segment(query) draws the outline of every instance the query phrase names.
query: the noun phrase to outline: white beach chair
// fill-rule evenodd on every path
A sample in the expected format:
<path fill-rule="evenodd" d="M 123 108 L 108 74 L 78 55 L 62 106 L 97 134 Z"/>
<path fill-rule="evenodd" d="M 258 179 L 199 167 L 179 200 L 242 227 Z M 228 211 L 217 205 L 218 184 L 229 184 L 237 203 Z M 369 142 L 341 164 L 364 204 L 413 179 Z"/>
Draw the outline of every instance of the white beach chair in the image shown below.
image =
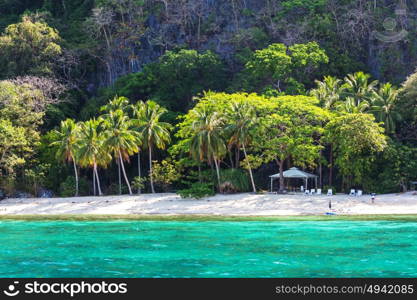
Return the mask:
<path fill-rule="evenodd" d="M 362 190 L 358 190 L 356 196 L 360 197 L 361 196 L 363 195 L 363 191 Z"/>
<path fill-rule="evenodd" d="M 310 193 L 310 191 L 309 190 L 305 190 L 304 194 L 307 195 L 311 194 Z"/>
<path fill-rule="evenodd" d="M 303 194 L 304 190 L 304 186 L 301 186 L 300 189 L 300 190 Z"/>
<path fill-rule="evenodd" d="M 315 194 L 320 195 L 322 194 L 322 190 L 321 189 L 317 189 L 317 193 Z"/>
<path fill-rule="evenodd" d="M 333 190 L 332 189 L 328 189 L 327 195 L 330 196 L 334 195 L 333 194 Z"/>
<path fill-rule="evenodd" d="M 316 191 L 315 189 L 311 189 L 310 191 L 310 195 L 314 195 Z"/>
<path fill-rule="evenodd" d="M 356 194 L 354 189 L 351 189 L 349 196 L 350 195 L 351 196 L 355 196 Z"/>

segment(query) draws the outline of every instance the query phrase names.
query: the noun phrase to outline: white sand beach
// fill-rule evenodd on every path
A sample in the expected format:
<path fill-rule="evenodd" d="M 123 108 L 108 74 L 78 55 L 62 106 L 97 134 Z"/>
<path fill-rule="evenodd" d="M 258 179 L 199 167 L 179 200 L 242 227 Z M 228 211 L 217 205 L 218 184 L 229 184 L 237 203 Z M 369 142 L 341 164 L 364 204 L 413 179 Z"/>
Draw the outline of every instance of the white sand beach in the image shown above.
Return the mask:
<path fill-rule="evenodd" d="M 51 198 L 7 199 L 0 202 L 0 215 L 53 215 L 68 214 L 103 215 L 210 215 L 237 216 L 288 216 L 311 215 L 322 215 L 329 211 L 328 206 L 330 199 L 332 203 L 333 212 L 340 215 L 366 215 L 403 214 L 417 214 L 417 194 L 413 192 L 401 194 L 376 195 L 375 204 L 371 204 L 371 198 L 368 194 L 360 197 L 344 195 L 327 196 L 323 195 L 310 196 L 302 195 L 251 194 L 219 195 L 199 200 L 191 199 L 181 199 L 177 194 L 150 194 L 130 196 L 126 195 L 120 196 L 62 198 Z"/>

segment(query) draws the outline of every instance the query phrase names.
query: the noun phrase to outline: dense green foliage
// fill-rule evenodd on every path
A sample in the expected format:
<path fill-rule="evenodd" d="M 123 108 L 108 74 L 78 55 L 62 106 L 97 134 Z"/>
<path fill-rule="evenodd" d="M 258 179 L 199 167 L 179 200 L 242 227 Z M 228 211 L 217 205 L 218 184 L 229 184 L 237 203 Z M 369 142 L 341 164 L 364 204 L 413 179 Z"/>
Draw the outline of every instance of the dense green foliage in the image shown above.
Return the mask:
<path fill-rule="evenodd" d="M 60 67 L 56 63 L 62 52 L 60 45 L 59 47 L 60 38 L 57 31 L 43 22 L 33 22 L 29 17 L 23 17 L 22 22 L 10 25 L 6 28 L 4 33 L 0 38 L 0 63 L 3 67 L 0 71 L 0 78 L 5 78 L 23 75 L 50 75 L 54 73 L 54 68 Z"/>
<path fill-rule="evenodd" d="M 182 198 L 191 198 L 200 199 L 206 197 L 215 195 L 215 192 L 212 186 L 212 185 L 205 183 L 194 183 L 190 188 L 186 189 L 179 190 L 178 193 Z"/>
<path fill-rule="evenodd" d="M 417 178 L 417 73 L 409 75 L 417 65 L 415 28 L 398 19 L 397 25 L 408 31 L 407 38 L 391 44 L 374 38 L 374 32 L 383 32 L 382 20 L 395 14 L 377 1 L 331 0 L 219 1 L 188 0 L 178 1 L 138 0 L 48 0 L 18 1 L 0 0 L 0 189 L 12 196 L 19 191 L 39 196 L 46 190 L 62 196 L 97 194 L 180 191 L 181 196 L 198 198 L 217 192 L 256 192 L 267 188 L 269 176 L 294 166 L 319 174 L 321 187 L 330 186 L 339 191 L 357 187 L 369 192 L 395 192 L 407 190 Z M 281 179 L 280 190 L 286 189 Z M 394 1 L 384 1 L 390 7 Z"/>

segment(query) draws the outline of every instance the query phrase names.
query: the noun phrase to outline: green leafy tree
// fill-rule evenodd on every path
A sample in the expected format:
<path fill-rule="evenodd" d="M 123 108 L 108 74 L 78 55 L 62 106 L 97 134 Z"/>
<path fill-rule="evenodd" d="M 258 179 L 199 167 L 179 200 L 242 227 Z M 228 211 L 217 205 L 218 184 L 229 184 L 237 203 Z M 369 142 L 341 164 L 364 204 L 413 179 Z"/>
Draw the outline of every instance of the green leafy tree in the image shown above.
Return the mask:
<path fill-rule="evenodd" d="M 413 142 L 417 140 L 417 71 L 408 77 L 402 85 L 401 89 L 399 91 L 399 96 L 396 107 L 401 116 L 402 121 L 400 125 L 401 125 L 401 130 L 398 130 L 397 136 L 405 141 L 413 141 Z"/>
<path fill-rule="evenodd" d="M 4 33 L 0 38 L 0 64 L 4 67 L 0 69 L 0 77 L 12 77 L 22 75 L 53 75 L 57 59 L 61 56 L 62 50 L 59 44 L 61 40 L 57 31 L 41 21 L 33 22 L 30 17 L 25 15 L 20 23 L 9 25 L 6 29 Z"/>
<path fill-rule="evenodd" d="M 160 163 L 156 161 L 154 162 L 152 172 L 152 177 L 155 183 L 161 185 L 166 192 L 168 190 L 168 186 L 177 181 L 181 178 L 181 173 L 179 167 L 180 166 L 171 160 L 164 160 L 160 162 Z"/>
<path fill-rule="evenodd" d="M 298 96 L 285 96 L 274 99 L 276 107 L 273 113 L 268 113 L 260 117 L 259 126 L 256 137 L 257 143 L 255 146 L 264 158 L 264 162 L 269 162 L 274 161 L 278 164 L 280 175 L 280 191 L 284 190 L 284 162 L 290 158 L 294 164 L 305 166 L 314 166 L 319 156 L 322 147 L 317 141 L 318 137 L 322 134 L 322 124 L 326 122 L 329 116 L 327 112 L 317 106 L 317 101 L 313 98 Z"/>
<path fill-rule="evenodd" d="M 72 162 L 74 170 L 76 188 L 75 189 L 75 197 L 79 196 L 79 180 L 78 175 L 76 154 L 78 153 L 78 145 L 79 129 L 76 123 L 71 118 L 61 122 L 60 129 L 52 132 L 56 140 L 49 145 L 57 147 L 56 157 L 60 160 L 66 162 Z"/>
<path fill-rule="evenodd" d="M 246 69 L 254 76 L 266 80 L 270 79 L 274 81 L 274 85 L 279 91 L 281 88 L 281 82 L 286 79 L 291 69 L 291 56 L 287 52 L 287 47 L 283 44 L 273 44 L 268 47 L 264 49 L 255 51 L 251 60 L 246 63 Z"/>
<path fill-rule="evenodd" d="M 20 174 L 24 165 L 29 163 L 34 157 L 35 152 L 40 140 L 40 127 L 43 123 L 43 118 L 45 114 L 45 109 L 42 92 L 27 85 L 19 85 L 12 81 L 0 81 L 0 159 L 0 173 L 6 176 L 2 176 L 2 182 L 7 185 L 7 189 L 13 189 L 14 184 L 22 180 L 24 174 Z"/>
<path fill-rule="evenodd" d="M 246 64 L 246 72 L 250 73 L 249 81 L 251 86 L 258 80 L 261 89 L 269 85 L 281 92 L 294 86 L 304 83 L 306 78 L 313 74 L 321 64 L 328 63 L 328 58 L 324 50 L 320 48 L 316 42 L 311 42 L 306 44 L 298 44 L 288 47 L 283 44 L 273 44 L 264 49 L 255 51 L 253 55 Z"/>
<path fill-rule="evenodd" d="M 417 155 L 417 148 L 410 144 L 406 145 L 389 139 L 387 146 L 382 153 L 379 154 L 369 170 L 368 168 L 363 180 L 366 190 L 381 193 L 388 193 L 407 192 L 410 182 L 414 181 L 417 177 L 417 162 L 415 158 Z"/>
<path fill-rule="evenodd" d="M 376 159 L 376 154 L 384 150 L 387 144 L 386 138 L 384 134 L 384 130 L 375 120 L 374 116 L 369 114 L 361 114 L 354 113 L 350 114 L 343 114 L 332 119 L 326 126 L 326 140 L 333 145 L 335 157 L 335 164 L 344 178 L 346 184 L 356 183 L 360 183 L 363 175 L 371 166 L 371 163 Z"/>
<path fill-rule="evenodd" d="M 13 125 L 11 121 L 5 120 L 0 119 L 0 175 L 14 176 L 14 170 L 16 166 L 21 165 L 25 163 L 24 153 L 26 152 L 28 147 L 30 147 L 30 143 L 27 138 L 25 128 L 21 127 L 17 127 Z"/>

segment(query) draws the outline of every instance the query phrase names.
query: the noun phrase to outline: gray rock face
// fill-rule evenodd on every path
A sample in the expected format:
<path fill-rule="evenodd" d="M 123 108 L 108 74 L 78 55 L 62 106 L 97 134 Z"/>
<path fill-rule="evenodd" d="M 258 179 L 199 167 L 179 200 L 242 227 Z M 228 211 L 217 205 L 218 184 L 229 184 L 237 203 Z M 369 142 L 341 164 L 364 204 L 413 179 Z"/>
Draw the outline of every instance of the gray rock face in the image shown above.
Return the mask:
<path fill-rule="evenodd" d="M 417 45 L 414 37 L 417 27 L 417 5 L 412 1 L 407 2 L 408 7 L 401 16 L 396 16 L 395 1 L 384 1 L 386 10 L 380 10 L 381 3 L 369 1 L 368 5 L 363 5 L 361 1 L 353 0 L 349 1 L 329 0 L 319 9 L 320 15 L 315 15 L 313 5 L 297 6 L 301 2 L 278 0 L 196 0 L 166 1 L 146 0 L 144 30 L 141 34 L 131 36 L 127 39 L 115 40 L 99 71 L 92 80 L 99 86 L 107 86 L 113 84 L 120 76 L 141 70 L 145 64 L 156 60 L 167 50 L 179 47 L 183 47 L 200 50 L 213 50 L 229 64 L 233 64 L 235 51 L 248 47 L 252 49 L 263 47 L 268 43 L 281 42 L 288 44 L 299 43 L 315 40 L 331 51 L 350 55 L 364 65 L 357 68 L 370 73 L 378 79 L 400 82 L 413 71 L 417 63 L 417 56 L 413 50 Z M 405 38 L 395 42 L 375 39 L 372 33 L 382 31 L 385 19 L 394 17 L 397 30 L 405 30 L 409 33 Z M 320 32 L 311 24 L 316 24 L 323 16 L 333 23 L 331 33 Z M 387 62 L 398 67 L 389 70 L 390 74 L 387 79 Z M 288 10 L 289 5 L 296 7 Z M 315 4 L 320 1 L 310 1 Z"/>

